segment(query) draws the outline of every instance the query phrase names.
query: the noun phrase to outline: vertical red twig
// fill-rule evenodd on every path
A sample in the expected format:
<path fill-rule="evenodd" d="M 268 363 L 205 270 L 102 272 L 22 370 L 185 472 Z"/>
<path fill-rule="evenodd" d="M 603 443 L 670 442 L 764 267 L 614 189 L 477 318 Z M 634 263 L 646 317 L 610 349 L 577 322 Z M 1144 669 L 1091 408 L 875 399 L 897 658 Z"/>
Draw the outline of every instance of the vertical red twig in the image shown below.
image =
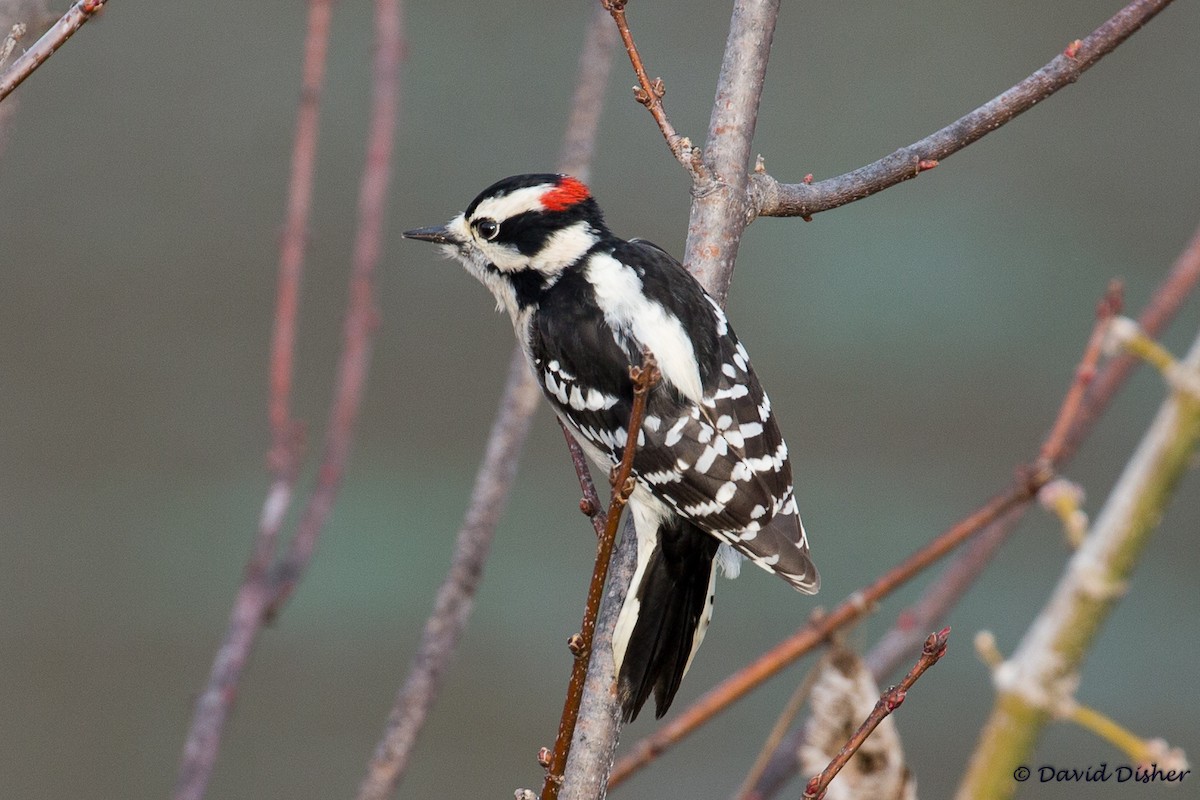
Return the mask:
<path fill-rule="evenodd" d="M 317 480 L 288 549 L 273 571 L 273 595 L 266 613 L 276 615 L 289 598 L 298 579 L 310 562 L 318 538 L 331 512 L 346 469 L 369 367 L 374 333 L 378 325 L 374 280 L 380 254 L 400 98 L 400 66 L 404 49 L 402 0 L 376 0 L 372 95 L 365 164 L 360 183 L 358 207 L 358 227 L 355 240 L 347 310 L 343 328 L 343 350 L 339 360 L 337 378 Z"/>
<path fill-rule="evenodd" d="M 547 767 L 547 773 L 540 800 L 557 800 L 582 702 L 585 680 L 592 655 L 595 629 L 621 513 L 635 487 L 632 469 L 649 393 L 660 377 L 655 358 L 649 350 L 643 349 L 641 366 L 630 367 L 630 377 L 634 384 L 633 399 L 622 458 L 611 477 L 611 496 L 604 533 L 598 544 L 592 579 L 589 586 L 580 633 L 571 637 L 569 646 L 575 657 L 557 737 Z"/>
<path fill-rule="evenodd" d="M 315 169 L 319 103 L 322 91 L 332 8 L 331 0 L 311 0 L 308 11 L 301 95 L 297 115 L 285 225 L 280 250 L 279 279 L 270 366 L 268 413 L 272 440 L 267 459 L 273 482 L 265 498 L 256 539 L 231 613 L 222 645 L 215 656 L 206 687 L 197 700 L 192 722 L 185 742 L 174 793 L 175 800 L 198 800 L 204 795 L 217 754 L 224 725 L 236 696 L 240 677 L 264 619 L 264 610 L 271 596 L 270 565 L 291 498 L 299 462 L 299 427 L 290 417 L 291 367 L 293 360 L 298 301 Z"/>

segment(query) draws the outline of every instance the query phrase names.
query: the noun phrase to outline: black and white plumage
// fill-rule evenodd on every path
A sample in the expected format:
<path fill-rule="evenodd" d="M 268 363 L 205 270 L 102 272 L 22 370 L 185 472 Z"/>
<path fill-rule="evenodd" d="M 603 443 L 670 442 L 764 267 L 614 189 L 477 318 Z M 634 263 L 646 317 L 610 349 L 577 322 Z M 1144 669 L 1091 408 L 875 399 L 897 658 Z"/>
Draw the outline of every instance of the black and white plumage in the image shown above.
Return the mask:
<path fill-rule="evenodd" d="M 512 320 L 517 338 L 550 404 L 591 458 L 606 470 L 621 461 L 633 397 L 629 366 L 640 363 L 644 347 L 654 353 L 662 378 L 651 390 L 633 464 L 636 485 L 629 503 L 638 541 L 637 569 L 614 633 L 613 653 L 625 719 L 632 720 L 653 691 L 658 717 L 666 712 L 711 620 L 716 564 L 733 577 L 743 556 L 805 593 L 815 593 L 820 585 L 794 498 L 789 456 L 768 399 L 721 308 L 674 258 L 652 243 L 613 236 L 586 186 L 571 176 L 541 174 L 510 177 L 491 186 L 446 225 L 409 231 L 404 236 L 438 243 L 486 286 Z"/>

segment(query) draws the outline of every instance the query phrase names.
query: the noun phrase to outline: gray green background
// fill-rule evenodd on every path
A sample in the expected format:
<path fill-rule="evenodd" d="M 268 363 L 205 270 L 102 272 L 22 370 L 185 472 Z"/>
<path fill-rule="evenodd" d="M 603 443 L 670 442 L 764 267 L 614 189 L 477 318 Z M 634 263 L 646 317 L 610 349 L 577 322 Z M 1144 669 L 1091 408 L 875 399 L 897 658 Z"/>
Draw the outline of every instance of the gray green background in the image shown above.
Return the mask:
<path fill-rule="evenodd" d="M 117 1 L 13 95 L 20 106 L 0 150 L 0 798 L 163 798 L 169 791 L 190 712 L 221 635 L 266 489 L 265 372 L 280 228 L 302 57 L 303 3 Z M 761 219 L 747 231 L 730 300 L 731 316 L 768 388 L 791 445 L 802 509 L 825 580 L 820 602 L 832 606 L 1003 486 L 1044 437 L 1092 324 L 1094 304 L 1113 275 L 1125 279 L 1130 308 L 1139 309 L 1200 220 L 1200 7 L 1180 1 L 1073 86 L 923 177 L 813 221 Z M 381 326 L 350 472 L 311 569 L 277 626 L 265 632 L 246 674 L 209 794 L 215 799 L 351 797 L 444 573 L 507 364 L 512 335 L 482 287 L 399 231 L 445 220 L 497 177 L 554 167 L 589 4 L 409 3 L 404 96 L 379 291 Z M 783 4 L 755 147 L 779 178 L 832 177 L 929 133 L 1021 79 L 1118 9 L 1110 2 L 864 2 Z M 541 410 L 470 626 L 401 796 L 500 797 L 540 781 L 534 753 L 553 738 L 569 664 L 564 638 L 577 628 L 593 544 L 557 427 Z M 1196 620 L 1200 478 L 1187 476 L 1124 600 L 1087 663 L 1078 696 L 1131 727 L 1200 753 L 1195 711 L 1200 637 Z M 1009 653 L 1059 577 L 1066 553 L 1056 522 L 1034 512 L 958 610 L 949 657 L 919 683 L 897 719 L 924 798 L 950 794 L 990 705 L 991 686 L 969 643 L 985 627 Z M 297 361 L 296 411 L 319 444 L 339 340 L 368 101 L 371 5 L 363 1 L 337 4 Z M 615 62 L 591 184 L 615 231 L 682 251 L 689 187 L 645 111 L 631 100 L 628 63 Z M 665 76 L 668 108 L 679 131 L 702 139 L 728 21 L 727 3 L 631 4 L 630 14 L 652 74 Z M 725 797 L 734 789 L 801 670 L 793 668 L 683 745 L 617 797 Z M 681 706 L 803 622 L 815 603 L 755 571 L 720 585 L 716 621 L 677 702 Z M 1070 469 L 1095 513 L 1164 393 L 1159 380 L 1139 372 Z M 1047 730 L 1034 763 L 1084 767 L 1125 759 L 1083 731 L 1059 724 Z M 1189 788 L 1027 785 L 1023 798 L 1185 797 Z M 932 575 L 894 597 L 848 641 L 866 648 Z M 1192 298 L 1165 341 L 1179 352 L 1200 324 L 1200 303 Z M 625 732 L 627 744 L 654 729 L 643 719 Z"/>

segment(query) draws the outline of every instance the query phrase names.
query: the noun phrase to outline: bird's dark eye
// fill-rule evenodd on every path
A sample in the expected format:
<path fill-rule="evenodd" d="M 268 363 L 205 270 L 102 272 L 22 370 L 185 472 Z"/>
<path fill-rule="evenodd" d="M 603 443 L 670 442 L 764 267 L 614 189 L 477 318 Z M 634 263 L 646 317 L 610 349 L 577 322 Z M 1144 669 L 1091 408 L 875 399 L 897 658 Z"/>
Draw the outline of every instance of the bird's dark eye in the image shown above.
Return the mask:
<path fill-rule="evenodd" d="M 499 232 L 499 224 L 494 220 L 485 218 L 475 222 L 475 227 L 480 236 L 484 239 L 490 241 L 495 239 Z"/>

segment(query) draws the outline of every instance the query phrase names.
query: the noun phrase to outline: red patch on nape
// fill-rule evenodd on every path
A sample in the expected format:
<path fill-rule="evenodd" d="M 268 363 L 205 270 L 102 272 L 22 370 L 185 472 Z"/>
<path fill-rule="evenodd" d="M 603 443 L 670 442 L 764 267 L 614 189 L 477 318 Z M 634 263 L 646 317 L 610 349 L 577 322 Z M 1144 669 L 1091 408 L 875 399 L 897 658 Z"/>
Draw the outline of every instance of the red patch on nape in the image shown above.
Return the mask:
<path fill-rule="evenodd" d="M 576 178 L 569 176 L 563 176 L 556 185 L 543 193 L 540 199 L 542 206 L 549 211 L 563 211 L 576 204 L 590 198 L 590 192 L 587 186 Z"/>

